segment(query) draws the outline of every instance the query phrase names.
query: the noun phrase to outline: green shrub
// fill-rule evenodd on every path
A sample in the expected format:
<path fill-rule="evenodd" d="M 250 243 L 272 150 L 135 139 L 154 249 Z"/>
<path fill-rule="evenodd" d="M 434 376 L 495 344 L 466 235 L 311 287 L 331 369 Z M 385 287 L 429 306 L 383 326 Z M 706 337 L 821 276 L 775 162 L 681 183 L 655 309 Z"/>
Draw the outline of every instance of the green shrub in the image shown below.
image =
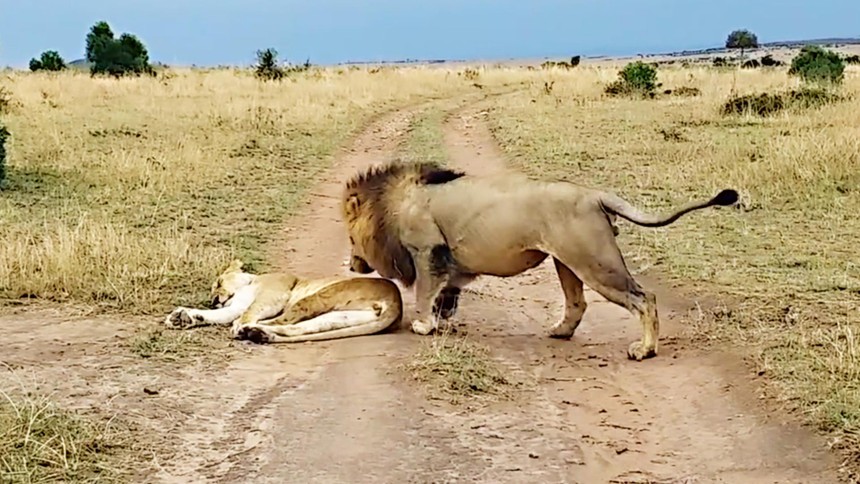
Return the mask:
<path fill-rule="evenodd" d="M 657 70 L 655 66 L 640 61 L 636 61 L 628 64 L 618 73 L 619 79 L 605 87 L 605 93 L 612 95 L 638 94 L 654 96 L 654 90 L 658 87 L 657 78 Z"/>
<path fill-rule="evenodd" d="M 256 57 L 257 61 L 254 67 L 255 71 L 255 76 L 260 79 L 270 81 L 279 81 L 286 75 L 282 67 L 279 66 L 277 62 L 277 51 L 271 47 L 264 50 L 258 50 L 256 53 Z"/>
<path fill-rule="evenodd" d="M 42 53 L 38 59 L 36 58 L 31 59 L 29 63 L 29 67 L 31 71 L 45 70 L 50 71 L 60 71 L 66 68 L 66 64 L 64 60 L 57 51 L 51 50 Z"/>
<path fill-rule="evenodd" d="M 842 58 L 836 52 L 824 49 L 819 46 L 811 45 L 802 48 L 800 53 L 792 60 L 788 74 L 800 77 L 804 82 L 822 84 L 840 84 L 843 79 L 845 64 Z"/>

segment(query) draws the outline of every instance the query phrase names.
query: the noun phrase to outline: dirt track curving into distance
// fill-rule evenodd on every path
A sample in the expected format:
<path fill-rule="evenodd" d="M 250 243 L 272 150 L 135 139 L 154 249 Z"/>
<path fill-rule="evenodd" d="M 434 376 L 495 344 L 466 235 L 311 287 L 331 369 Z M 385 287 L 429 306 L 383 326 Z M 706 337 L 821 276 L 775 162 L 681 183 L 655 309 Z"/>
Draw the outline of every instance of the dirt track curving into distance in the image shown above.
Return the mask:
<path fill-rule="evenodd" d="M 515 401 L 470 408 L 427 400 L 392 366 L 415 350 L 422 337 L 408 331 L 413 295 L 404 293 L 408 311 L 402 327 L 389 333 L 345 340 L 289 345 L 229 344 L 230 358 L 223 366 L 194 365 L 163 370 L 112 350 L 112 341 L 135 328 L 127 322 L 70 319 L 58 314 L 24 318 L 16 314 L 0 318 L 5 331 L 4 362 L 32 366 L 44 378 L 51 378 L 82 402 L 138 416 L 164 432 L 160 444 L 171 453 L 152 458 L 155 469 L 147 482 L 362 483 L 496 482 L 635 483 L 834 483 L 836 463 L 821 438 L 793 423 L 764 415 L 744 367 L 733 354 L 697 350 L 682 336 L 684 304 L 650 284 L 657 291 L 662 325 L 660 356 L 638 363 L 626 359 L 626 345 L 640 336 L 639 322 L 587 289 L 589 309 L 572 341 L 551 340 L 545 332 L 561 313 L 562 293 L 550 260 L 531 272 L 510 279 L 480 278 L 463 293 L 455 323 L 473 339 L 489 345 L 512 369 L 535 379 L 535 388 Z M 313 193 L 303 214 L 290 222 L 272 251 L 274 266 L 311 276 L 343 273 L 349 244 L 339 217 L 337 198 L 343 181 L 357 170 L 395 157 L 416 108 L 383 116 L 355 139 Z M 484 98 L 477 97 L 450 111 L 444 126 L 445 144 L 453 166 L 478 174 L 506 170 L 504 159 L 487 130 L 481 109 Z M 27 352 L 31 341 L 43 341 L 38 350 L 45 358 Z M 157 394 L 144 395 L 139 388 L 158 388 Z"/>

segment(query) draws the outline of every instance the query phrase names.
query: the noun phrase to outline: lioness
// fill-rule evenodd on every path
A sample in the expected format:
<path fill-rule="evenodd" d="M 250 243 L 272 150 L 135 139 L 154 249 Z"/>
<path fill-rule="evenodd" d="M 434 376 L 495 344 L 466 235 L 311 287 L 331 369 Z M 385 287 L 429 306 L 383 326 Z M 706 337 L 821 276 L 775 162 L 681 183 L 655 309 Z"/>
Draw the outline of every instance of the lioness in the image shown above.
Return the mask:
<path fill-rule="evenodd" d="M 231 332 L 235 338 L 251 340 L 256 343 L 286 343 L 333 339 L 373 334 L 401 321 L 403 306 L 399 289 L 390 279 L 359 277 L 333 277 L 318 279 L 307 279 L 288 273 L 270 273 L 258 275 L 243 272 L 243 262 L 236 258 L 212 284 L 212 309 L 193 309 L 178 307 L 165 318 L 164 324 L 173 328 L 186 328 L 208 325 L 232 325 Z"/>
<path fill-rule="evenodd" d="M 505 174 L 483 177 L 471 176 L 430 163 L 390 163 L 370 168 L 347 181 L 342 196 L 342 213 L 352 248 L 350 271 L 366 274 L 375 271 L 387 278 L 400 280 L 406 287 L 415 285 L 417 319 L 411 325 L 413 332 L 424 335 L 438 328 L 437 312 L 444 320 L 455 313 L 459 290 L 480 275 L 513 276 L 535 267 L 551 255 L 565 298 L 564 317 L 550 328 L 551 337 L 571 338 L 586 311 L 583 282 L 609 300 L 638 315 L 643 326 L 643 339 L 629 344 L 628 357 L 637 361 L 657 355 L 659 324 L 655 295 L 642 288 L 631 276 L 615 240 L 614 218 L 618 216 L 644 227 L 666 226 L 686 213 L 711 206 L 725 206 L 737 203 L 738 192 L 726 188 L 709 201 L 689 203 L 666 217 L 644 213 L 616 195 L 562 181 L 535 180 L 520 174 Z"/>

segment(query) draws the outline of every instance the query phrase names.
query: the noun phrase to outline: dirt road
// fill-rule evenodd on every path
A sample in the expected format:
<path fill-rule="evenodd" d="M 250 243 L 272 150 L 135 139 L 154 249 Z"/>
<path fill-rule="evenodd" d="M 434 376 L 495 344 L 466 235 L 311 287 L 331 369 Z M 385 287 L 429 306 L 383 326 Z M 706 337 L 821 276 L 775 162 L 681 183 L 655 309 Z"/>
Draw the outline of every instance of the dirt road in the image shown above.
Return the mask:
<path fill-rule="evenodd" d="M 573 341 L 548 339 L 545 332 L 561 313 L 561 291 L 550 261 L 532 272 L 510 279 L 480 279 L 463 294 L 455 321 L 474 339 L 487 344 L 516 371 L 534 377 L 538 386 L 517 401 L 474 408 L 452 406 L 422 398 L 416 387 L 392 370 L 393 364 L 412 352 L 422 337 L 409 332 L 407 323 L 392 333 L 329 342 L 262 346 L 230 342 L 212 350 L 226 357 L 216 366 L 211 359 L 191 360 L 180 365 L 140 360 L 116 344 L 137 327 L 127 321 L 71 319 L 60 314 L 11 315 L 0 318 L 4 334 L 2 360 L 53 385 L 66 401 L 131 416 L 142 432 L 161 435 L 147 482 L 361 483 L 446 482 L 683 483 L 834 483 L 836 463 L 821 439 L 794 424 L 767 417 L 760 409 L 746 371 L 736 355 L 695 350 L 680 334 L 684 321 L 674 313 L 686 308 L 658 290 L 662 328 L 660 357 L 636 363 L 626 359 L 626 346 L 641 334 L 638 321 L 588 290 L 589 309 Z M 404 110 L 379 119 L 354 141 L 310 198 L 306 213 L 290 224 L 271 252 L 280 267 L 313 276 L 345 272 L 342 262 L 348 253 L 347 239 L 340 223 L 336 200 L 343 180 L 358 169 L 395 157 L 414 111 Z M 444 127 L 446 148 L 454 165 L 477 174 L 506 169 L 483 121 L 480 103 L 472 103 L 450 114 Z M 413 295 L 405 293 L 409 321 Z"/>

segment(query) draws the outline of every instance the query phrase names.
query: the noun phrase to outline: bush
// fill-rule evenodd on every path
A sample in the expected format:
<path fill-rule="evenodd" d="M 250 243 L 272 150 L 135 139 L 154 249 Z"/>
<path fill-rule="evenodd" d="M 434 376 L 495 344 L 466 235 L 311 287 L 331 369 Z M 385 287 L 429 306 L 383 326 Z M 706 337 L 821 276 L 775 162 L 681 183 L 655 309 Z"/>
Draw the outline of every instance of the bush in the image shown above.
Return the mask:
<path fill-rule="evenodd" d="M 684 86 L 679 87 L 674 90 L 667 90 L 663 94 L 684 97 L 693 97 L 700 96 L 701 92 L 698 88 L 694 87 Z"/>
<path fill-rule="evenodd" d="M 773 67 L 780 66 L 784 63 L 778 60 L 773 58 L 771 54 L 767 54 L 760 59 L 761 66 L 769 67 Z"/>
<path fill-rule="evenodd" d="M 9 131 L 2 125 L 0 125 L 0 187 L 1 189 L 6 176 L 6 151 L 5 144 L 10 135 Z"/>
<path fill-rule="evenodd" d="M 840 84 L 843 79 L 845 64 L 841 57 L 835 52 L 821 48 L 820 46 L 810 45 L 802 48 L 800 53 L 792 60 L 788 74 L 800 77 L 804 82 L 822 84 Z"/>
<path fill-rule="evenodd" d="M 722 56 L 718 56 L 713 58 L 712 65 L 715 67 L 726 67 L 732 65 L 731 61 Z"/>
<path fill-rule="evenodd" d="M 855 55 L 850 55 L 845 57 L 844 61 L 848 64 L 860 64 L 860 55 L 854 54 Z"/>
<path fill-rule="evenodd" d="M 545 69 L 555 67 L 563 68 L 568 69 L 575 67 L 579 65 L 581 61 L 581 56 L 577 55 L 576 56 L 572 56 L 569 62 L 561 61 L 546 61 L 541 64 L 541 67 Z"/>
<path fill-rule="evenodd" d="M 824 105 L 842 100 L 842 97 L 820 88 L 805 88 L 774 94 L 768 93 L 755 94 L 733 97 L 724 104 L 721 110 L 722 116 L 752 114 L 763 117 L 775 114 L 786 109 L 806 109 L 820 107 Z"/>
<path fill-rule="evenodd" d="M 762 65 L 761 64 L 757 59 L 750 59 L 742 63 L 741 68 L 748 69 L 753 69 L 758 68 Z"/>
<path fill-rule="evenodd" d="M 45 70 L 50 71 L 60 71 L 66 68 L 66 64 L 64 60 L 57 51 L 50 50 L 42 53 L 38 59 L 36 58 L 31 59 L 29 63 L 29 67 L 31 71 Z"/>
<path fill-rule="evenodd" d="M 106 74 L 116 77 L 127 75 L 155 74 L 150 64 L 147 50 L 141 41 L 133 34 L 123 33 L 117 40 L 107 22 L 101 21 L 93 25 L 86 38 L 86 60 L 92 63 L 90 70 L 91 75 Z"/>
<path fill-rule="evenodd" d="M 657 78 L 657 69 L 653 65 L 645 63 L 641 61 L 637 61 L 628 64 L 618 73 L 619 79 L 608 85 L 605 89 L 606 94 L 615 95 L 632 94 L 636 93 L 653 96 L 654 90 L 658 87 Z"/>
<path fill-rule="evenodd" d="M 271 47 L 264 50 L 258 50 L 256 53 L 256 57 L 257 61 L 254 67 L 255 71 L 255 76 L 262 80 L 271 81 L 280 81 L 286 74 L 283 68 L 277 64 L 277 51 Z"/>

